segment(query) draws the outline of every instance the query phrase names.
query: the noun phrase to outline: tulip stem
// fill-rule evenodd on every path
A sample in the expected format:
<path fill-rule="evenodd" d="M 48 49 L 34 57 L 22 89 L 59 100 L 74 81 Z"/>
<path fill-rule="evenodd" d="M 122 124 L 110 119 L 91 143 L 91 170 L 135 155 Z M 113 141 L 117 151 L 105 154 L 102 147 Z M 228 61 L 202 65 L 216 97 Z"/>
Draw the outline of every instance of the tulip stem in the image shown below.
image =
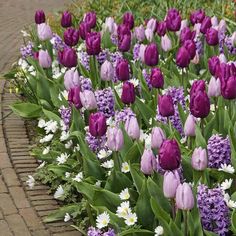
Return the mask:
<path fill-rule="evenodd" d="M 188 219 L 187 214 L 188 212 L 187 211 L 183 211 L 184 221 L 184 236 L 188 236 L 188 220 L 187 217 Z"/>
<path fill-rule="evenodd" d="M 175 211 L 175 200 L 173 199 L 171 199 L 171 204 L 172 212 L 172 216 L 173 220 L 174 220 L 176 216 Z"/>
<path fill-rule="evenodd" d="M 200 123 L 200 127 L 202 131 L 202 135 L 204 135 L 204 119 L 202 118 Z"/>
<path fill-rule="evenodd" d="M 121 165 L 119 157 L 118 152 L 114 151 L 113 154 L 114 160 L 114 164 L 115 168 L 117 171 L 121 171 Z"/>
<path fill-rule="evenodd" d="M 91 210 L 90 205 L 88 202 L 88 200 L 86 204 L 86 209 L 90 222 L 91 225 L 95 226 L 95 222 L 93 218 Z"/>

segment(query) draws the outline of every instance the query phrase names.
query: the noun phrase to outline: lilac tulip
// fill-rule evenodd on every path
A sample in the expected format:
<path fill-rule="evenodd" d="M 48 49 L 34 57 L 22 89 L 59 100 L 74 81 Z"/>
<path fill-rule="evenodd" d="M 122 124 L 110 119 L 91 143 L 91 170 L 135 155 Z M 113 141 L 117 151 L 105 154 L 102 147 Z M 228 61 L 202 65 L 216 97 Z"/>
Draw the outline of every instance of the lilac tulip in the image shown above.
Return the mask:
<path fill-rule="evenodd" d="M 187 136 L 195 136 L 196 128 L 196 119 L 193 115 L 189 114 L 185 122 L 184 129 L 184 134 Z"/>
<path fill-rule="evenodd" d="M 125 123 L 125 129 L 128 135 L 133 139 L 139 139 L 140 135 L 140 130 L 139 125 L 137 119 L 137 118 L 132 116 L 132 117 L 129 118 Z"/>
<path fill-rule="evenodd" d="M 43 24 L 38 24 L 37 27 L 37 31 L 39 39 L 43 41 L 47 40 L 52 38 L 53 34 L 51 30 L 50 26 L 45 23 L 41 23 Z"/>
<path fill-rule="evenodd" d="M 136 26 L 134 30 L 135 36 L 139 42 L 142 42 L 145 38 L 145 30 L 143 26 L 144 25 L 141 25 L 137 27 Z"/>
<path fill-rule="evenodd" d="M 189 184 L 187 183 L 182 183 L 184 184 L 179 184 L 176 191 L 176 205 L 178 209 L 185 210 L 191 210 L 194 206 L 194 198 L 192 190 Z"/>
<path fill-rule="evenodd" d="M 39 54 L 38 57 L 39 63 L 42 68 L 50 68 L 52 64 L 52 61 L 50 56 L 48 52 L 49 51 L 39 50 Z"/>
<path fill-rule="evenodd" d="M 165 197 L 167 198 L 171 198 L 171 199 L 175 198 L 176 194 L 176 192 L 177 188 L 180 183 L 180 179 L 178 171 L 174 170 L 176 171 L 166 171 L 164 175 L 163 186 L 163 192 Z"/>
<path fill-rule="evenodd" d="M 93 110 L 97 108 L 97 104 L 95 96 L 93 92 L 94 91 L 89 90 L 85 90 L 82 92 L 80 92 L 80 99 L 82 104 L 85 109 L 89 110 Z"/>
<path fill-rule="evenodd" d="M 72 88 L 76 86 L 79 86 L 80 84 L 79 75 L 78 71 L 73 69 L 68 69 L 70 70 L 67 70 L 64 76 L 64 85 L 67 91 L 68 91 Z"/>
<path fill-rule="evenodd" d="M 112 65 L 112 63 L 107 60 L 101 65 L 100 76 L 103 81 L 111 81 L 113 79 L 114 75 L 114 69 Z"/>
<path fill-rule="evenodd" d="M 208 163 L 207 158 L 207 154 L 206 149 L 204 149 L 200 147 L 196 148 L 195 148 L 193 153 L 192 156 L 191 162 L 193 169 L 200 171 L 201 171 L 207 168 Z"/>
<path fill-rule="evenodd" d="M 208 96 L 211 97 L 217 97 L 221 95 L 221 85 L 220 80 L 218 77 L 217 79 L 213 76 L 212 76 L 208 86 Z"/>
<path fill-rule="evenodd" d="M 155 149 L 155 148 L 159 149 L 161 146 L 163 142 L 166 138 L 165 134 L 162 129 L 158 127 L 154 127 L 152 130 L 151 135 L 151 148 Z"/>
<path fill-rule="evenodd" d="M 110 150 L 115 151 L 120 151 L 123 147 L 124 143 L 124 139 L 123 134 L 121 129 L 116 127 L 109 127 L 107 131 L 107 146 Z"/>
<path fill-rule="evenodd" d="M 165 34 L 162 38 L 161 36 L 161 46 L 163 50 L 163 51 L 167 52 L 167 51 L 171 50 L 172 46 L 172 43 L 170 38 Z"/>
<path fill-rule="evenodd" d="M 152 151 L 152 150 L 145 149 L 141 158 L 141 171 L 146 175 L 150 175 L 155 171 L 157 166 L 157 162 L 155 156 Z"/>

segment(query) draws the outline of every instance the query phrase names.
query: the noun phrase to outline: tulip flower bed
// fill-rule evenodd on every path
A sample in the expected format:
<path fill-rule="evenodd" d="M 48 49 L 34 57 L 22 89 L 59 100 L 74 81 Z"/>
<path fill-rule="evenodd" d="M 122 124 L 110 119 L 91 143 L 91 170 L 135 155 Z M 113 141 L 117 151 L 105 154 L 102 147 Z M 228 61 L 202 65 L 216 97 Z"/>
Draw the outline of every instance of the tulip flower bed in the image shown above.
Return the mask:
<path fill-rule="evenodd" d="M 235 179 L 236 157 L 236 65 L 235 61 L 236 47 L 236 32 L 229 34 L 225 21 L 205 14 L 204 10 L 193 11 L 187 19 L 182 19 L 180 11 L 174 9 L 169 9 L 164 19 L 158 21 L 153 17 L 141 25 L 135 25 L 135 19 L 130 12 L 125 13 L 121 22 L 117 22 L 110 16 L 101 26 L 94 11 L 87 13 L 82 20 L 76 19 L 68 12 L 62 13 L 61 22 L 63 36 L 53 32 L 45 20 L 44 11 L 37 11 L 35 15 L 36 26 L 25 39 L 31 40 L 21 48 L 21 56 L 17 66 L 5 77 L 10 77 L 14 74 L 14 82 L 28 100 L 12 105 L 12 110 L 24 118 L 38 119 L 38 146 L 31 152 L 41 163 L 35 176 L 29 176 L 28 185 L 33 188 L 35 181 L 40 180 L 50 185 L 55 198 L 64 202 L 64 206 L 58 211 L 47 217 L 46 222 L 62 219 L 69 221 L 84 235 L 94 236 L 133 235 L 202 236 L 200 235 L 236 235 L 236 190 Z"/>

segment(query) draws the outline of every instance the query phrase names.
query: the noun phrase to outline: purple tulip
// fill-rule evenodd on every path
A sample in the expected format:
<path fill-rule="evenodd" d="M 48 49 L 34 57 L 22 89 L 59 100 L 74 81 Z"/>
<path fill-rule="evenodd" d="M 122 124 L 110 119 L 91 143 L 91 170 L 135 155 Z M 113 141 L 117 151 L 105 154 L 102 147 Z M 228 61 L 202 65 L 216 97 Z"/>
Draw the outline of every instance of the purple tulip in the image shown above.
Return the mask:
<path fill-rule="evenodd" d="M 67 70 L 64 76 L 64 85 L 67 91 L 68 91 L 72 88 L 76 86 L 79 86 L 80 84 L 79 75 L 77 70 L 71 69 L 69 70 Z"/>
<path fill-rule="evenodd" d="M 205 85 L 205 81 L 203 80 L 197 80 L 195 81 L 194 81 L 191 87 L 190 92 L 190 97 L 194 96 L 196 93 L 196 92 L 200 90 L 201 91 L 205 91 L 206 87 Z"/>
<path fill-rule="evenodd" d="M 134 32 L 135 32 L 135 36 L 139 42 L 142 42 L 145 38 L 145 30 L 143 26 L 144 25 L 139 25 L 141 26 L 135 27 Z"/>
<path fill-rule="evenodd" d="M 216 74 L 217 68 L 220 64 L 220 61 L 218 57 L 216 56 L 214 56 L 208 59 L 208 67 L 210 72 L 214 77 Z"/>
<path fill-rule="evenodd" d="M 156 43 L 152 43 L 148 45 L 145 50 L 144 56 L 145 64 L 149 66 L 156 66 L 158 64 L 159 56 L 157 45 Z"/>
<path fill-rule="evenodd" d="M 86 14 L 84 18 L 84 20 L 90 28 L 94 28 L 96 25 L 96 13 L 94 12 L 90 12 L 86 13 Z"/>
<path fill-rule="evenodd" d="M 148 28 L 145 30 L 145 35 L 148 41 L 151 42 L 153 39 L 154 34 L 152 30 Z"/>
<path fill-rule="evenodd" d="M 141 167 L 141 171 L 146 175 L 150 175 L 156 170 L 157 166 L 157 162 L 155 156 L 152 151 L 152 150 L 145 149 L 141 158 L 141 164 L 140 162 Z"/>
<path fill-rule="evenodd" d="M 198 10 L 197 10 L 191 13 L 190 18 L 190 20 L 192 24 L 193 25 L 197 23 L 201 23 L 204 19 L 205 18 L 205 14 L 204 10 L 200 9 Z"/>
<path fill-rule="evenodd" d="M 177 188 L 180 183 L 180 179 L 179 174 L 177 170 L 173 171 L 166 171 L 164 175 L 163 184 L 163 192 L 165 197 L 168 198 L 175 198 L 176 194 L 176 192 Z"/>
<path fill-rule="evenodd" d="M 160 96 L 159 94 L 158 101 L 158 107 L 160 115 L 164 117 L 168 117 L 174 115 L 175 112 L 174 107 L 173 100 L 171 96 L 169 95 L 164 95 Z"/>
<path fill-rule="evenodd" d="M 196 148 L 195 148 L 193 153 L 192 156 L 191 162 L 193 169 L 200 171 L 201 171 L 207 168 L 208 163 L 207 158 L 207 154 L 206 149 L 204 149 L 200 147 Z"/>
<path fill-rule="evenodd" d="M 72 48 L 64 48 L 64 50 L 58 52 L 59 62 L 66 67 L 70 68 L 72 67 L 76 67 L 77 65 L 77 56 L 76 51 Z"/>
<path fill-rule="evenodd" d="M 224 98 L 227 99 L 232 100 L 230 99 L 235 99 L 236 97 L 236 76 L 231 76 L 227 79 L 221 79 L 221 93 Z"/>
<path fill-rule="evenodd" d="M 193 40 L 186 40 L 183 45 L 187 50 L 190 56 L 190 59 L 193 59 L 195 57 L 196 53 L 196 46 Z"/>
<path fill-rule="evenodd" d="M 196 34 L 196 32 L 194 31 L 192 32 L 189 27 L 185 27 L 181 30 L 180 35 L 180 41 L 181 45 L 187 40 L 193 40 Z"/>
<path fill-rule="evenodd" d="M 38 61 L 39 59 L 39 65 L 43 68 L 50 68 L 52 64 L 52 61 L 50 56 L 48 52 L 49 51 L 39 50 Z"/>
<path fill-rule="evenodd" d="M 38 24 L 44 23 L 46 21 L 45 18 L 45 14 L 43 10 L 37 10 L 35 13 L 35 23 Z"/>
<path fill-rule="evenodd" d="M 216 73 L 216 77 L 220 78 L 221 80 L 225 80 L 229 78 L 231 76 L 236 76 L 236 68 L 234 64 L 235 63 L 220 63 L 220 64 L 217 68 Z"/>
<path fill-rule="evenodd" d="M 165 140 L 164 140 L 160 148 L 159 153 L 158 160 L 159 158 L 159 164 L 162 169 L 171 171 L 176 169 L 179 168 L 181 160 L 181 154 L 179 146 L 176 140 L 175 139 L 167 140 L 169 139 Z"/>
<path fill-rule="evenodd" d="M 114 75 L 114 69 L 112 65 L 112 63 L 107 60 L 101 65 L 100 76 L 103 81 L 111 81 L 113 79 Z"/>
<path fill-rule="evenodd" d="M 166 138 L 165 134 L 162 129 L 158 127 L 154 127 L 152 130 L 151 135 L 151 148 L 155 149 L 155 148 L 159 149 L 161 146 L 163 142 Z"/>
<path fill-rule="evenodd" d="M 129 74 L 129 64 L 127 60 L 125 59 L 123 59 L 119 61 L 116 66 L 116 74 L 117 78 L 121 81 L 124 81 L 129 80 L 130 75 Z"/>
<path fill-rule="evenodd" d="M 135 89 L 133 83 L 126 81 L 123 84 L 122 90 L 121 101 L 125 104 L 131 104 L 135 102 Z"/>
<path fill-rule="evenodd" d="M 92 33 L 87 33 L 86 38 L 86 45 L 87 53 L 90 55 L 98 55 L 100 53 L 101 49 L 101 36 L 99 32 L 90 32 Z"/>
<path fill-rule="evenodd" d="M 91 29 L 89 25 L 85 22 L 81 22 L 79 26 L 79 34 L 82 39 L 85 40 L 86 38 L 87 33 L 90 33 L 91 31 Z"/>
<path fill-rule="evenodd" d="M 133 13 L 127 12 L 125 14 L 124 12 L 123 19 L 123 24 L 128 26 L 130 30 L 131 29 L 134 27 L 134 18 L 132 14 Z"/>
<path fill-rule="evenodd" d="M 64 39 L 65 43 L 69 46 L 73 46 L 77 45 L 77 44 L 79 40 L 79 30 L 77 30 L 73 28 L 69 28 L 65 30 L 64 35 Z"/>
<path fill-rule="evenodd" d="M 193 115 L 189 114 L 185 122 L 184 128 L 184 132 L 185 136 L 189 136 L 191 137 L 195 136 L 196 126 L 196 119 Z"/>
<path fill-rule="evenodd" d="M 146 28 L 150 29 L 150 31 L 151 29 L 153 33 L 156 31 L 158 23 L 156 19 L 154 18 L 150 18 L 152 19 L 148 20 Z"/>
<path fill-rule="evenodd" d="M 82 104 L 85 109 L 89 110 L 93 110 L 97 108 L 97 104 L 95 96 L 93 92 L 94 91 L 89 90 L 85 90 L 82 92 L 80 92 L 80 99 Z"/>
<path fill-rule="evenodd" d="M 218 77 L 217 79 L 213 76 L 212 76 L 208 86 L 208 96 L 211 97 L 217 97 L 221 95 L 221 85 L 220 80 Z"/>
<path fill-rule="evenodd" d="M 104 114 L 100 112 L 96 112 L 98 113 L 94 113 L 90 114 L 89 119 L 89 131 L 92 136 L 96 137 L 100 137 L 104 135 L 105 135 L 107 128 L 106 122 L 106 118 Z"/>
<path fill-rule="evenodd" d="M 121 129 L 116 127 L 109 127 L 107 131 L 107 146 L 110 150 L 115 151 L 120 151 L 123 147 L 124 143 L 124 139 L 123 134 Z"/>
<path fill-rule="evenodd" d="M 177 53 L 176 56 L 176 63 L 179 67 L 183 68 L 188 67 L 189 64 L 191 59 L 190 55 L 187 49 L 183 46 L 179 48 Z"/>
<path fill-rule="evenodd" d="M 130 118 L 126 120 L 125 125 L 125 129 L 128 135 L 133 139 L 139 139 L 140 135 L 140 130 L 138 122 L 136 117 L 132 116 L 130 117 L 128 117 Z"/>
<path fill-rule="evenodd" d="M 166 22 L 164 21 L 162 21 L 158 23 L 157 28 L 157 33 L 160 37 L 165 35 L 167 30 Z"/>
<path fill-rule="evenodd" d="M 118 43 L 118 48 L 121 52 L 125 52 L 129 51 L 131 44 L 131 35 L 129 34 L 124 34 L 125 35 L 121 35 L 119 38 Z"/>
<path fill-rule="evenodd" d="M 156 88 L 160 89 L 158 88 L 163 88 L 164 84 L 164 78 L 162 73 L 160 69 L 158 68 L 152 68 L 150 78 L 150 82 L 152 86 L 152 87 Z"/>
<path fill-rule="evenodd" d="M 161 38 L 161 45 L 162 49 L 166 52 L 170 50 L 171 50 L 172 46 L 171 40 L 166 34 L 162 37 Z"/>
<path fill-rule="evenodd" d="M 205 16 L 205 17 L 201 24 L 200 32 L 204 34 L 206 34 L 207 30 L 207 29 L 211 28 L 212 24 L 211 23 L 211 17 L 207 16 Z"/>
<path fill-rule="evenodd" d="M 72 88 L 69 90 L 68 96 L 68 100 L 71 106 L 73 103 L 74 105 L 76 108 L 77 109 L 78 109 L 82 108 L 82 104 L 80 98 L 80 88 L 81 87 L 77 86 Z"/>
<path fill-rule="evenodd" d="M 73 26 L 72 25 L 72 16 L 70 12 L 66 11 L 62 13 L 61 22 L 61 26 L 65 28 Z"/>
<path fill-rule="evenodd" d="M 214 46 L 218 44 L 219 42 L 218 32 L 217 30 L 213 28 L 209 28 L 208 30 L 207 28 L 207 31 L 205 35 L 207 44 L 211 46 Z"/>
<path fill-rule="evenodd" d="M 43 41 L 47 40 L 52 38 L 53 34 L 51 30 L 50 26 L 45 23 L 41 23 L 43 24 L 38 24 L 37 27 L 37 31 L 39 39 Z"/>
<path fill-rule="evenodd" d="M 118 26 L 117 30 L 118 38 L 121 36 L 126 35 L 131 35 L 131 32 L 128 26 L 124 24 L 122 24 Z"/>
<path fill-rule="evenodd" d="M 168 30 L 171 31 L 175 32 L 179 30 L 181 26 L 181 20 L 182 20 L 180 15 L 178 11 L 179 10 L 173 9 L 169 9 L 166 18 L 166 25 Z"/>
<path fill-rule="evenodd" d="M 192 190 L 189 184 L 187 183 L 182 183 L 184 184 L 179 184 L 176 191 L 176 206 L 178 209 L 185 210 L 191 210 L 194 206 L 194 198 Z"/>

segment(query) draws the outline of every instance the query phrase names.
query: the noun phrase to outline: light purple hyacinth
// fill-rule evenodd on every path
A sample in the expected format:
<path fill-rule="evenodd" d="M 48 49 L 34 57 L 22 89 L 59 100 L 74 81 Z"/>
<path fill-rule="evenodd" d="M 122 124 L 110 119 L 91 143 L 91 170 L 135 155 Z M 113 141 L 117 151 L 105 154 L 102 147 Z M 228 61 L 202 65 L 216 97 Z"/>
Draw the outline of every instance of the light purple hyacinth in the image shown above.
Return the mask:
<path fill-rule="evenodd" d="M 136 117 L 136 115 L 130 108 L 126 108 L 120 111 L 117 111 L 115 115 L 115 122 L 118 127 L 120 123 L 120 122 L 124 122 L 124 123 L 131 117 Z"/>
<path fill-rule="evenodd" d="M 20 52 L 23 59 L 26 59 L 28 57 L 32 57 L 34 55 L 33 48 L 33 44 L 30 40 L 26 45 L 24 45 L 20 48 Z"/>
<path fill-rule="evenodd" d="M 114 68 L 116 68 L 116 64 L 122 59 L 123 59 L 123 57 L 121 53 L 119 52 L 115 52 L 113 53 L 109 53 L 110 62 L 112 63 L 113 67 Z M 115 84 L 118 80 L 118 79 L 116 75 L 115 70 L 114 70 L 114 74 L 113 81 Z"/>
<path fill-rule="evenodd" d="M 97 102 L 98 110 L 103 113 L 106 117 L 107 118 L 114 116 L 115 112 L 115 102 L 113 92 L 111 88 L 107 88 L 102 90 L 97 90 L 95 93 L 95 97 Z"/>
<path fill-rule="evenodd" d="M 116 236 L 114 229 L 110 229 L 109 227 L 108 231 L 103 231 L 94 227 L 89 227 L 87 234 L 87 236 Z"/>
<path fill-rule="evenodd" d="M 199 185 L 197 189 L 197 203 L 199 210 L 201 218 L 202 225 L 205 230 L 211 231 L 217 234 L 218 235 L 223 236 L 227 235 L 227 233 L 229 229 L 230 223 L 230 219 L 229 214 L 230 212 L 224 199 L 224 197 L 222 189 L 218 188 L 209 189 L 206 185 Z"/>
<path fill-rule="evenodd" d="M 225 32 L 226 31 L 222 30 L 218 32 L 219 42 L 219 53 L 221 53 L 219 54 L 224 53 L 224 48 L 225 36 Z"/>
<path fill-rule="evenodd" d="M 225 44 L 225 45 L 227 48 L 229 53 L 233 55 L 236 55 L 236 48 L 232 43 L 231 37 L 227 36 L 226 35 L 225 42 L 224 40 Z"/>
<path fill-rule="evenodd" d="M 90 56 L 86 53 L 88 52 L 82 51 L 81 50 L 78 54 L 78 58 L 80 63 L 82 64 L 85 69 L 89 71 L 90 69 Z"/>
<path fill-rule="evenodd" d="M 80 76 L 80 83 L 81 91 L 83 92 L 85 90 L 92 90 L 92 83 L 90 79 L 89 78 L 85 78 L 82 76 Z"/>
<path fill-rule="evenodd" d="M 62 38 L 58 35 L 54 33 L 52 39 L 50 40 L 52 44 L 54 49 L 58 51 L 60 51 L 64 49 L 66 47 L 68 47 L 64 42 Z"/>
<path fill-rule="evenodd" d="M 196 46 L 196 52 L 199 54 L 197 55 L 202 55 L 204 53 L 203 48 L 203 43 L 201 38 L 200 35 L 196 37 L 195 37 L 194 41 Z"/>
<path fill-rule="evenodd" d="M 59 112 L 61 116 L 61 118 L 65 124 L 68 131 L 70 125 L 71 117 L 71 108 L 61 107 L 59 110 Z"/>
<path fill-rule="evenodd" d="M 133 58 L 135 61 L 139 59 L 140 44 L 138 43 L 136 43 L 133 48 Z"/>
<path fill-rule="evenodd" d="M 109 54 L 109 50 L 107 49 L 103 50 L 96 56 L 96 58 L 97 60 L 100 65 L 102 65 L 107 59 Z"/>
<path fill-rule="evenodd" d="M 152 86 L 150 80 L 150 75 L 147 71 L 147 69 L 143 69 L 142 72 L 142 74 L 146 82 L 149 89 L 150 91 L 152 88 Z"/>
<path fill-rule="evenodd" d="M 231 154 L 230 141 L 228 137 L 227 137 L 224 139 L 221 135 L 217 134 L 215 134 L 209 138 L 207 146 L 208 156 L 208 167 L 213 168 L 220 168 L 222 164 L 226 164 L 227 165 L 231 164 Z"/>
<path fill-rule="evenodd" d="M 88 144 L 90 149 L 94 152 L 96 153 L 100 151 L 102 149 L 106 149 L 106 146 L 105 146 L 107 138 L 106 139 L 106 135 L 102 136 L 99 138 L 92 136 L 88 131 L 85 138 Z"/>
<path fill-rule="evenodd" d="M 118 44 L 118 39 L 117 35 L 113 34 L 111 34 L 111 42 L 115 45 L 117 46 Z"/>

